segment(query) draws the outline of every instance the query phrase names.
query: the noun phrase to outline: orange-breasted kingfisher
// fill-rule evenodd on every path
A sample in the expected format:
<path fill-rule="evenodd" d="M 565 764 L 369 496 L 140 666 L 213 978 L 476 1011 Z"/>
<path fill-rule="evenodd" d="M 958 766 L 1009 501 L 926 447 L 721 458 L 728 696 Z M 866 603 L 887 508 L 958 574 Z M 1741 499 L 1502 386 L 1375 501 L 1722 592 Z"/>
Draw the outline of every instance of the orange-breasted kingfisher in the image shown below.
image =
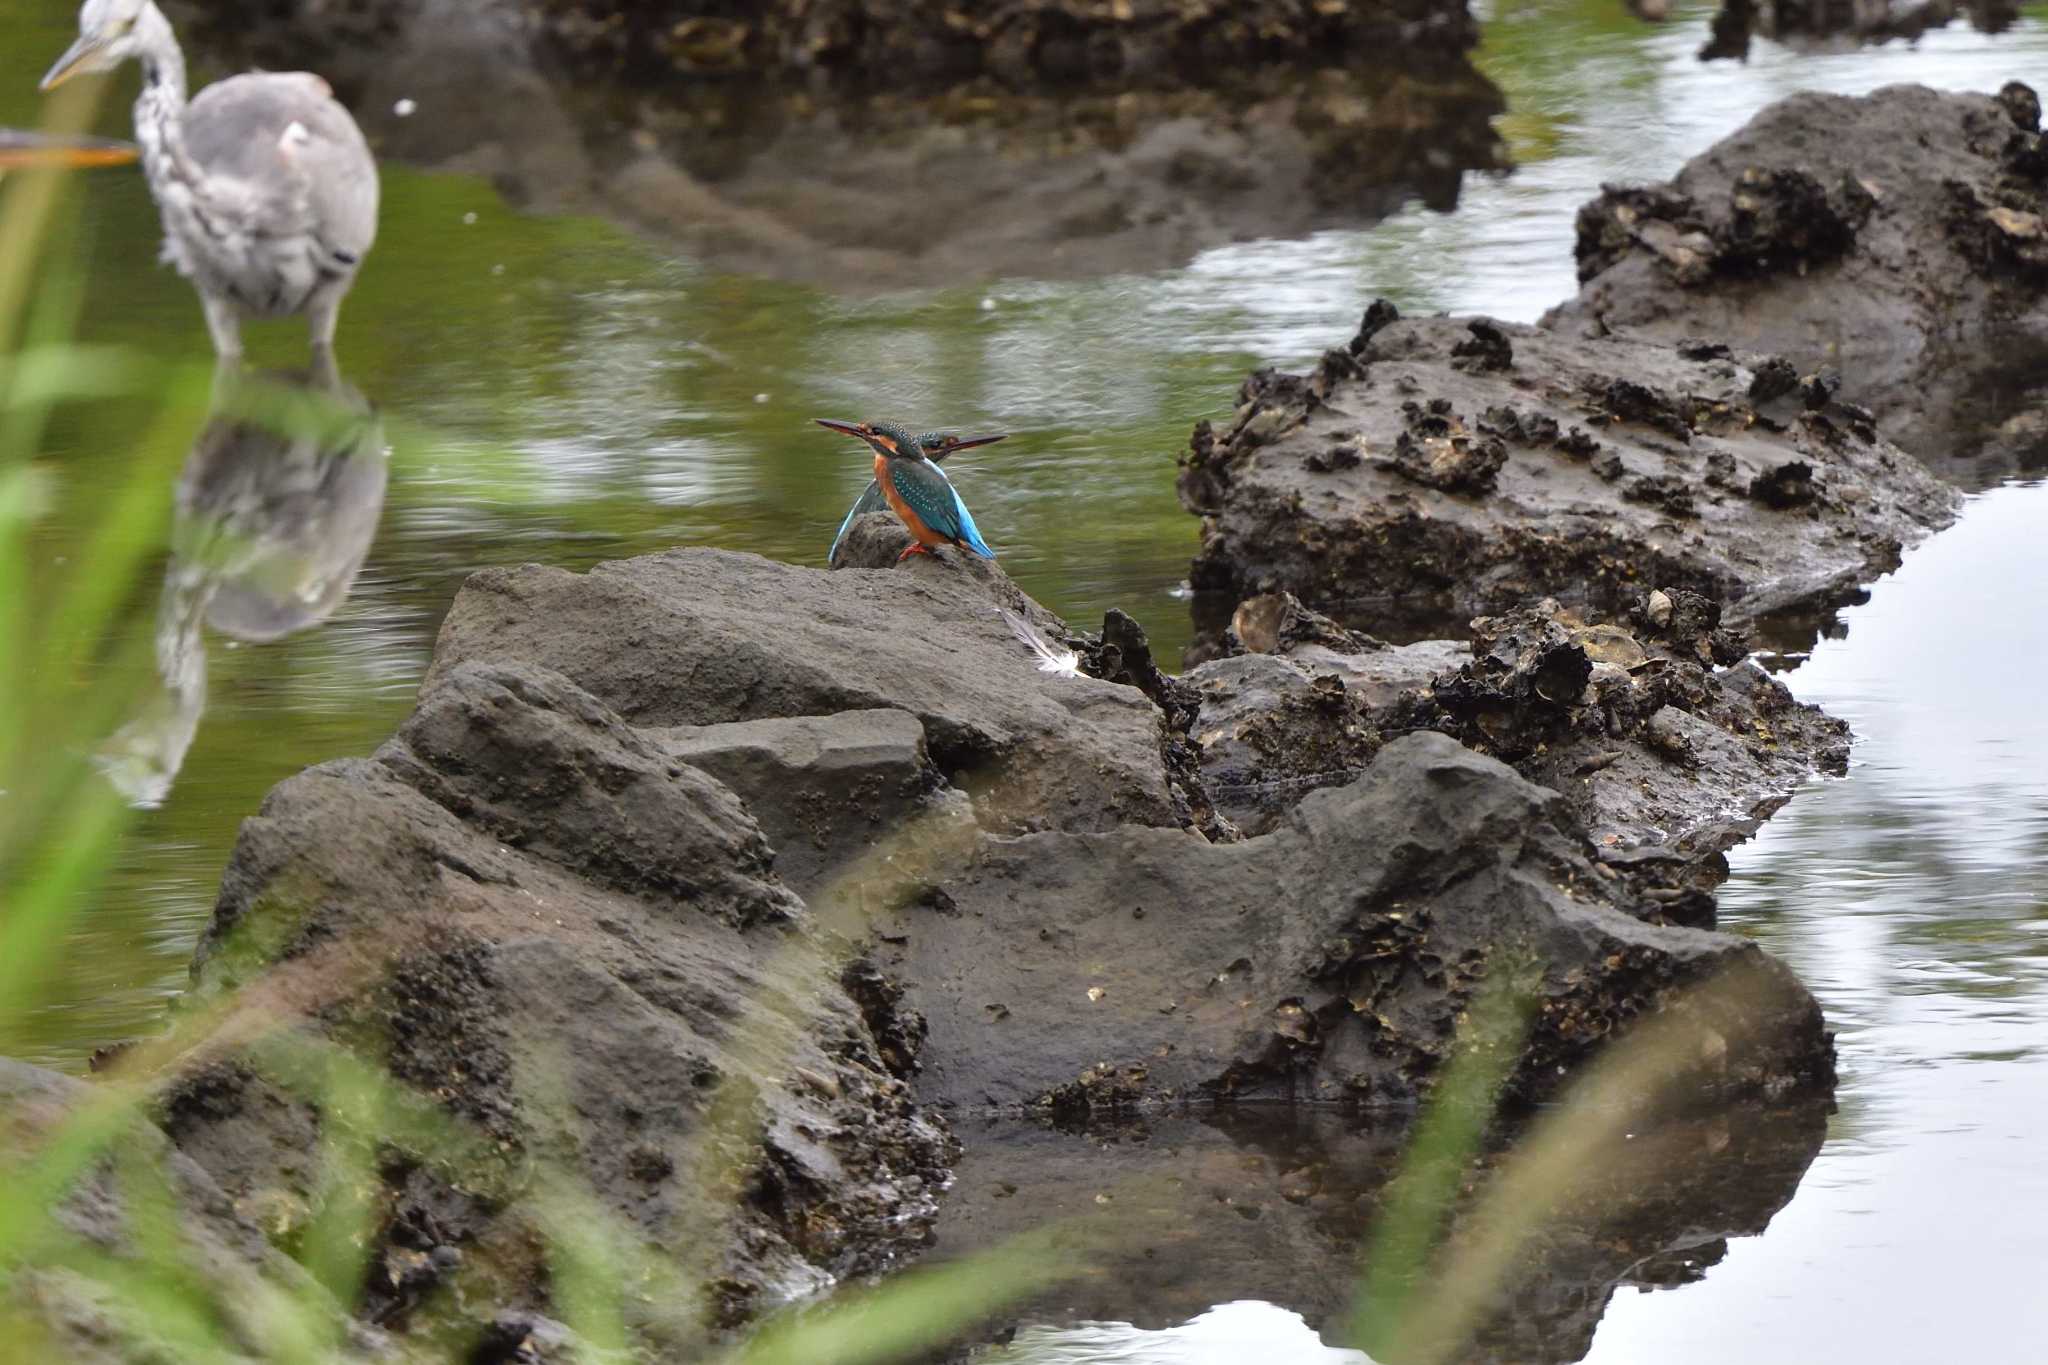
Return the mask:
<path fill-rule="evenodd" d="M 961 438 L 944 432 L 913 436 L 900 427 L 884 423 L 851 423 L 828 419 L 815 419 L 821 426 L 862 440 L 874 453 L 874 479 L 843 520 L 827 559 L 835 558 L 850 526 L 862 514 L 888 506 L 910 531 L 915 541 L 898 559 L 917 553 L 934 553 L 938 545 L 954 545 L 991 560 L 996 554 L 982 539 L 970 513 L 937 462 L 959 450 L 990 444 L 1005 438 L 1000 435 Z"/>

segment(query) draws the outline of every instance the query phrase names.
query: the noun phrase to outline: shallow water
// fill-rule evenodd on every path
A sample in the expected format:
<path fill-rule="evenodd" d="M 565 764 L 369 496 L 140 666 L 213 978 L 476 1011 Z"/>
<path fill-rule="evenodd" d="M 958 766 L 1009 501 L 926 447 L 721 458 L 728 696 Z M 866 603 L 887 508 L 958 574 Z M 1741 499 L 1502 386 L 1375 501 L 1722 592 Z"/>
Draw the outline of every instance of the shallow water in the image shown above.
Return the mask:
<path fill-rule="evenodd" d="M 393 452 L 380 529 L 349 597 L 318 627 L 270 644 L 207 635 L 208 705 L 165 802 L 145 815 L 52 984 L 52 1004 L 0 1050 L 74 1069 L 95 1045 L 154 1027 L 208 911 L 237 825 L 275 782 L 313 761 L 374 749 L 407 710 L 441 615 L 463 576 L 481 566 L 537 559 L 572 567 L 676 544 L 709 544 L 817 563 L 867 471 L 808 418 L 900 415 L 916 424 L 1017 433 L 951 468 L 1022 586 L 1084 627 L 1112 604 L 1133 612 L 1170 658 L 1190 632 L 1180 585 L 1196 533 L 1172 495 L 1172 460 L 1194 419 L 1224 412 L 1251 365 L 1299 365 L 1349 334 L 1367 301 L 1383 293 L 1407 310 L 1472 309 L 1527 320 L 1572 291 L 1572 213 L 1605 180 L 1666 175 L 1770 100 L 1798 88 L 1856 92 L 1907 79 L 1967 89 L 2048 77 L 2048 27 L 2037 12 L 1997 39 L 1956 27 L 1907 45 L 1802 56 L 1759 41 L 1747 66 L 1696 63 L 1706 12 L 1645 27 L 1608 0 L 1494 6 L 1480 63 L 1506 93 L 1513 175 L 1469 178 L 1454 214 L 1408 208 L 1377 226 L 1221 246 L 1173 270 L 1079 281 L 1017 280 L 858 299 L 710 269 L 597 219 L 516 213 L 481 180 L 388 167 L 380 243 L 343 316 L 342 370 L 384 413 Z M 2042 490 L 2015 487 L 1975 500 L 1961 525 L 1915 555 L 1790 679 L 1797 692 L 1850 718 L 1863 740 L 1850 778 L 1807 793 L 1736 856 L 1724 914 L 1786 957 L 1821 996 L 1843 1046 L 1841 1112 L 1801 1191 L 1764 1236 L 1739 1240 L 1703 1280 L 1673 1291 L 1619 1294 L 1595 1340 L 1593 1360 L 1797 1359 L 1827 1348 L 1871 1360 L 2008 1359 L 2048 1257 L 2036 1232 L 2048 1191 L 2024 1139 L 2048 1118 L 2040 1059 L 2047 747 L 2033 669 L 2048 653 L 2037 604 L 2048 581 Z M 107 171 L 86 180 L 79 228 L 90 269 L 80 333 L 194 361 L 207 354 L 197 307 L 185 283 L 153 265 L 156 217 L 137 176 Z M 53 565 L 75 547 L 101 473 L 147 450 L 174 468 L 201 424 L 117 405 L 61 412 L 45 446 L 60 501 L 39 542 Z M 73 25 L 69 3 L 16 0 L 0 58 L 0 125 L 34 122 L 33 82 Z M 1038 1333 L 1033 1360 L 1206 1360 L 1208 1318 L 1167 1339 L 1099 1325 L 1084 1340 Z M 296 358 L 302 335 L 285 326 L 253 338 L 258 363 Z M 1343 1359 L 1275 1335 L 1264 1353 L 1275 1362 Z"/>

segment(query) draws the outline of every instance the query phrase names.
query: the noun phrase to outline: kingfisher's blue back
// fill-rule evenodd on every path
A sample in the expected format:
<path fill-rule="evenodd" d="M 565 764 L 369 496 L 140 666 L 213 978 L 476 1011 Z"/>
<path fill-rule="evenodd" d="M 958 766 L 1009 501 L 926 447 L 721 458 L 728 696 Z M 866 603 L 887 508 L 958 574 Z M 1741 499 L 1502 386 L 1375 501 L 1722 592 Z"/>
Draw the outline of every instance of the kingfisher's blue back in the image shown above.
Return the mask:
<path fill-rule="evenodd" d="M 995 553 L 982 538 L 970 513 L 945 474 L 936 464 L 924 459 L 892 458 L 887 463 L 887 475 L 897 496 L 935 533 L 946 540 L 960 543 L 982 558 L 995 559 Z"/>

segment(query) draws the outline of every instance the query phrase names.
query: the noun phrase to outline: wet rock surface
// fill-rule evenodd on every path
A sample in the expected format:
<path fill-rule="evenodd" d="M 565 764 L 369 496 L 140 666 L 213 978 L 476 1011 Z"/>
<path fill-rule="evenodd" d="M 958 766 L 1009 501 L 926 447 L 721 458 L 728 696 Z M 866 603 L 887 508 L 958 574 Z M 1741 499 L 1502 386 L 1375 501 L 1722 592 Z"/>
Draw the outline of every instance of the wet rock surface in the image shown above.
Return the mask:
<path fill-rule="evenodd" d="M 1838 400 L 1828 378 L 1788 384 L 1779 361 L 1702 343 L 1676 347 L 1620 338 L 1582 338 L 1482 319 L 1402 319 L 1384 302 L 1373 305 L 1356 337 L 1305 376 L 1260 370 L 1245 383 L 1235 417 L 1225 426 L 1198 425 L 1180 465 L 1180 499 L 1203 519 L 1202 545 L 1190 573 L 1195 588 L 1238 598 L 1286 590 L 1319 609 L 1378 622 L 1502 611 L 1544 594 L 1608 615 L 1625 610 L 1653 587 L 1680 588 L 1719 600 L 1732 623 L 1839 603 L 1896 563 L 1903 548 L 1953 519 L 1957 497 L 1879 433 L 1868 411 Z"/>
<path fill-rule="evenodd" d="M 1979 486 L 2011 468 L 2038 468 L 2044 456 L 2038 433 L 2008 425 L 2037 395 L 2040 357 L 2048 350 L 2048 237 L 2042 229 L 2048 168 L 2034 91 L 2014 81 L 1994 97 L 1897 85 L 1857 98 L 1807 92 L 1776 102 L 1661 185 L 1609 187 L 1579 212 L 1579 294 L 1547 315 L 1545 326 L 1576 337 L 1627 335 L 1676 343 L 1701 336 L 1743 351 L 1781 355 L 1804 382 L 1836 383 L 1838 399 L 1870 408 L 1886 435 L 1957 481 Z"/>

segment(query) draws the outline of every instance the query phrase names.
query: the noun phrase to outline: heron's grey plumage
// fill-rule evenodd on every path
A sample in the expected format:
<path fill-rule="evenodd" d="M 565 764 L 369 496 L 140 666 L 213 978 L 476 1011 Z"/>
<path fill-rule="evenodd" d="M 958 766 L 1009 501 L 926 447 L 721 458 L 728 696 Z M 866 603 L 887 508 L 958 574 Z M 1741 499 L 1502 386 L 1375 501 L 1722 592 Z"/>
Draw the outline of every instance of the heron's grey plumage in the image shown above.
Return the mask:
<path fill-rule="evenodd" d="M 358 127 L 321 77 L 307 73 L 248 73 L 216 82 L 187 103 L 184 60 L 167 21 L 151 0 L 88 0 L 80 14 L 80 39 L 44 80 L 46 88 L 78 71 L 109 69 L 132 57 L 144 64 L 144 84 L 135 106 L 136 140 L 165 228 L 164 258 L 195 283 L 218 351 L 225 359 L 239 356 L 241 320 L 305 313 L 315 349 L 330 348 L 340 305 L 375 237 L 379 189 L 375 163 Z"/>

